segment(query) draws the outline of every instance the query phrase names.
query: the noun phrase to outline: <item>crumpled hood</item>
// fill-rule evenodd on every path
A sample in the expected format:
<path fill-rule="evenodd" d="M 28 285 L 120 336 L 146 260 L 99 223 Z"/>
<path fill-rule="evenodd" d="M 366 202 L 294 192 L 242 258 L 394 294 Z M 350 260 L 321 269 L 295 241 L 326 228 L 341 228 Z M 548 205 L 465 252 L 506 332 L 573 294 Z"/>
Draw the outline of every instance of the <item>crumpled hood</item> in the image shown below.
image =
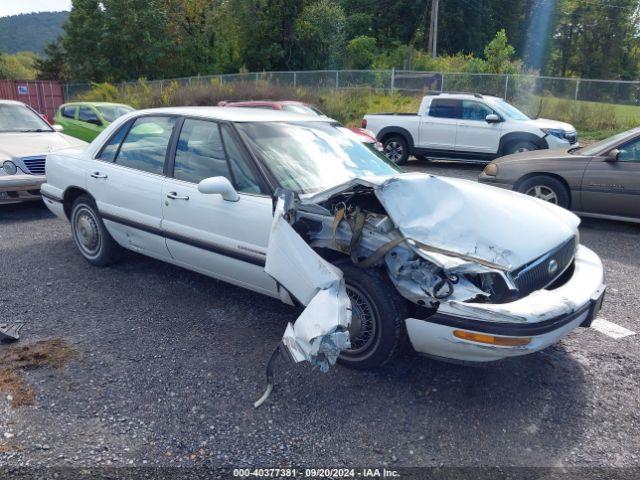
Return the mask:
<path fill-rule="evenodd" d="M 575 127 L 567 123 L 549 119 L 540 118 L 530 121 L 539 128 L 543 129 L 544 128 L 548 128 L 564 130 L 566 132 L 574 132 L 576 131 Z"/>
<path fill-rule="evenodd" d="M 15 133 L 0 133 L 0 160 L 15 159 L 32 156 L 45 155 L 61 149 L 77 146 L 87 146 L 86 142 L 77 139 L 57 132 L 41 132 Z"/>
<path fill-rule="evenodd" d="M 537 258 L 575 235 L 579 224 L 579 218 L 568 211 L 556 206 L 522 194 L 469 181 L 420 173 L 408 173 L 391 177 L 354 179 L 346 184 L 305 199 L 304 203 L 321 201 L 355 185 L 374 187 L 376 195 L 394 224 L 404 236 L 428 246 L 487 261 L 509 270 L 514 269 Z"/>

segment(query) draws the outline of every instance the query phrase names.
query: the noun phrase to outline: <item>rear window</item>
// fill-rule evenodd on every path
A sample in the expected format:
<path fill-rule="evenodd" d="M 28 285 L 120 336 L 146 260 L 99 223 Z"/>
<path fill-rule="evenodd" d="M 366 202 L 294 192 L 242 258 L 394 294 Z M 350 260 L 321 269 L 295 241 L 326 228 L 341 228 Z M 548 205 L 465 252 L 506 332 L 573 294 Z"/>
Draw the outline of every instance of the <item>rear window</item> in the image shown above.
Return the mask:
<path fill-rule="evenodd" d="M 431 103 L 429 112 L 429 116 L 433 117 L 444 118 L 450 118 L 454 119 L 459 117 L 460 105 L 460 100 L 446 99 L 433 99 Z"/>

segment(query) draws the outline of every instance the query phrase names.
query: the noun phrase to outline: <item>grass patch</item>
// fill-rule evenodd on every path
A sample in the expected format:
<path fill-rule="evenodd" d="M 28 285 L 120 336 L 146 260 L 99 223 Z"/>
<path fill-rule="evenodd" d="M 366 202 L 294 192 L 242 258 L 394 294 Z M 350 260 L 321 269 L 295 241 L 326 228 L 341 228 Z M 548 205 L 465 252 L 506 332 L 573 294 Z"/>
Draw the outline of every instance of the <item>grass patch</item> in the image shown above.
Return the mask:
<path fill-rule="evenodd" d="M 67 366 L 70 360 L 77 357 L 78 353 L 62 339 L 51 339 L 18 346 L 12 346 L 0 352 L 0 390 L 4 394 L 11 395 L 12 408 L 27 405 L 33 405 L 35 401 L 35 393 L 33 389 L 25 384 L 20 374 L 21 370 L 33 369 L 45 367 L 57 369 L 61 369 Z"/>

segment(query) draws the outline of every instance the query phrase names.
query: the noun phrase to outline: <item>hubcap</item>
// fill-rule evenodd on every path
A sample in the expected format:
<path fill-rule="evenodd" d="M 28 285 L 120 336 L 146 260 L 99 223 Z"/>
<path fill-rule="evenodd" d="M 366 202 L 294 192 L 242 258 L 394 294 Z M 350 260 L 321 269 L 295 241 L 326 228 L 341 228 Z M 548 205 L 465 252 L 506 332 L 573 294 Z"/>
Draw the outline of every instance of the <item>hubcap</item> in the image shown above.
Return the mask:
<path fill-rule="evenodd" d="M 76 212 L 74 226 L 74 234 L 78 245 L 85 255 L 93 256 L 98 252 L 100 247 L 100 233 L 98 228 L 97 221 L 92 212 L 86 208 L 82 207 Z"/>
<path fill-rule="evenodd" d="M 384 152 L 387 157 L 395 163 L 397 163 L 402 157 L 404 152 L 403 147 L 400 143 L 395 141 L 391 141 L 385 145 Z"/>
<path fill-rule="evenodd" d="M 349 328 L 351 348 L 347 352 L 351 354 L 357 354 L 366 350 L 375 339 L 376 329 L 376 322 L 372 306 L 363 293 L 355 287 L 347 284 L 346 289 L 352 305 L 352 317 L 351 324 Z"/>
<path fill-rule="evenodd" d="M 519 153 L 531 151 L 530 147 L 522 146 L 518 148 L 515 151 Z"/>
<path fill-rule="evenodd" d="M 554 204 L 558 204 L 558 199 L 557 195 L 554 190 L 548 187 L 542 185 L 538 185 L 532 187 L 524 193 L 534 197 Z"/>

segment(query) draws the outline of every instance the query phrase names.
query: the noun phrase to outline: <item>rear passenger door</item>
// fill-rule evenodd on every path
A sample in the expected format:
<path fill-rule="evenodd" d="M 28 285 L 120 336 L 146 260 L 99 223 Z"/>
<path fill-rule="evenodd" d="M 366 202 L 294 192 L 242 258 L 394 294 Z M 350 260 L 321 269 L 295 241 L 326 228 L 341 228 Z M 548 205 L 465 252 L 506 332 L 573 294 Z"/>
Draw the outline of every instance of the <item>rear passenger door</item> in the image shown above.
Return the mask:
<path fill-rule="evenodd" d="M 166 116 L 143 116 L 129 122 L 116 131 L 94 159 L 90 161 L 90 167 L 87 173 L 87 188 L 95 199 L 100 213 L 109 231 L 119 243 L 131 249 L 156 258 L 166 259 L 169 255 L 161 229 L 162 205 L 162 191 L 166 153 L 176 121 L 176 117 Z"/>
<path fill-rule="evenodd" d="M 434 98 L 431 102 L 428 112 L 422 119 L 420 124 L 419 147 L 428 149 L 450 151 L 455 150 L 456 135 L 460 113 L 461 102 L 459 100 L 443 98 Z"/>
<path fill-rule="evenodd" d="M 175 262 L 183 266 L 237 285 L 273 296 L 277 296 L 277 285 L 264 271 L 266 253 L 272 218 L 272 199 L 260 181 L 256 168 L 232 126 L 228 124 L 204 119 L 186 118 L 182 123 L 167 177 L 164 181 L 162 191 L 163 220 L 162 225 L 168 248 Z M 198 191 L 198 184 L 202 179 L 219 176 L 226 177 L 235 186 L 240 198 L 236 202 L 225 200 L 219 194 L 203 194 Z"/>

